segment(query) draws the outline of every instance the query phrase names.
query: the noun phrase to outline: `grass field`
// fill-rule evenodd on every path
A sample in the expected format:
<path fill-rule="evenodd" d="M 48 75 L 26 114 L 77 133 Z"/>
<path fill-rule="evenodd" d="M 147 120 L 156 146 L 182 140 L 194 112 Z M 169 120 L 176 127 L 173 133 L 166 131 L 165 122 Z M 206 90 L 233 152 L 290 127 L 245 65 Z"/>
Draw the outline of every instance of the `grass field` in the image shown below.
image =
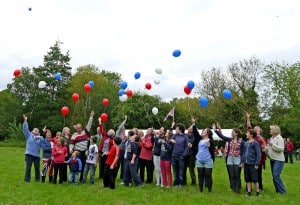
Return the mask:
<path fill-rule="evenodd" d="M 177 205 L 194 204 L 281 204 L 300 204 L 300 161 L 295 161 L 295 164 L 285 164 L 284 170 L 282 174 L 282 177 L 288 192 L 287 195 L 276 194 L 274 190 L 269 164 L 263 174 L 264 185 L 265 189 L 262 194 L 262 197 L 246 197 L 244 192 L 238 195 L 229 191 L 229 183 L 224 160 L 220 158 L 216 159 L 213 171 L 213 188 L 210 194 L 206 190 L 202 193 L 198 193 L 198 186 L 191 186 L 190 183 L 180 189 L 176 188 L 164 189 L 155 186 L 155 184 L 147 185 L 143 188 L 132 187 L 122 187 L 118 178 L 116 190 L 111 190 L 102 188 L 102 180 L 97 179 L 94 185 L 84 184 L 86 185 L 79 185 L 57 184 L 55 185 L 47 183 L 35 182 L 32 169 L 32 181 L 28 183 L 23 182 L 25 166 L 24 157 L 24 148 L 0 147 L 0 205 L 5 204 L 61 204 L 65 205 L 86 204 L 98 204 L 103 205 L 110 204 L 117 205 L 152 204 L 156 205 L 165 204 Z M 244 180 L 241 186 L 245 186 Z"/>

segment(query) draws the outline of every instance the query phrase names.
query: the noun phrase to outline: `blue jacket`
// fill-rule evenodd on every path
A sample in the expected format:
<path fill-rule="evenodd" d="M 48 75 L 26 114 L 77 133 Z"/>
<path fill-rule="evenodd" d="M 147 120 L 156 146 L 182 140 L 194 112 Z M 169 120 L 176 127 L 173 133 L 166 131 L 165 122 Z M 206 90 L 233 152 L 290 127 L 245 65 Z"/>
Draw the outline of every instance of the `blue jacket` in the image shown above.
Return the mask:
<path fill-rule="evenodd" d="M 79 157 L 76 157 L 74 160 L 71 156 L 68 161 L 66 163 L 70 164 L 69 165 L 70 171 L 73 172 L 80 172 L 82 169 L 82 163 Z"/>
<path fill-rule="evenodd" d="M 51 142 L 49 140 L 45 139 L 41 139 L 41 147 L 43 151 L 43 153 L 42 158 L 45 159 L 51 159 L 52 151 Z"/>
<path fill-rule="evenodd" d="M 183 158 L 188 155 L 189 150 L 188 146 L 189 140 L 187 135 L 185 134 L 176 134 L 171 138 L 173 139 L 177 142 L 174 144 L 173 145 L 173 149 L 172 156 L 176 156 L 182 158 Z"/>
<path fill-rule="evenodd" d="M 36 157 L 40 157 L 40 144 L 43 137 L 40 137 L 42 136 L 32 134 L 29 130 L 27 121 L 26 120 L 23 124 L 23 132 L 26 139 L 26 149 L 25 154 L 27 154 Z"/>
<path fill-rule="evenodd" d="M 242 161 L 242 163 L 252 165 L 259 166 L 260 161 L 261 157 L 261 153 L 260 146 L 258 142 L 254 140 L 255 141 L 249 142 L 250 141 L 245 142 L 244 147 Z"/>

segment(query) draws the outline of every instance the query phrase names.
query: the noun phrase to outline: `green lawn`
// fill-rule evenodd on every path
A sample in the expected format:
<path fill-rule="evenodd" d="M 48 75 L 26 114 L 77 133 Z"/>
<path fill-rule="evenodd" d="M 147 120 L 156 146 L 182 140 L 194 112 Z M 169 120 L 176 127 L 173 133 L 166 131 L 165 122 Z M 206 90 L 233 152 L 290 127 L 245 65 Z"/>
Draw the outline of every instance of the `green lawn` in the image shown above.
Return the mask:
<path fill-rule="evenodd" d="M 136 204 L 152 204 L 156 205 L 165 204 L 225 204 L 300 204 L 300 175 L 300 161 L 295 161 L 295 164 L 285 164 L 284 171 L 282 175 L 283 180 L 287 188 L 288 195 L 281 195 L 275 193 L 270 172 L 269 163 L 263 174 L 264 185 L 265 189 L 261 197 L 246 197 L 244 192 L 238 195 L 229 191 L 228 178 L 225 166 L 224 159 L 217 158 L 215 163 L 213 173 L 213 189 L 210 194 L 206 190 L 199 194 L 197 186 L 188 185 L 180 189 L 173 188 L 169 189 L 163 189 L 154 185 L 147 185 L 143 188 L 137 188 L 133 186 L 128 188 L 120 186 L 120 180 L 117 181 L 117 186 L 115 190 L 111 190 L 102 188 L 102 181 L 97 179 L 95 185 L 77 185 L 79 186 L 65 184 L 61 185 L 57 184 L 55 185 L 47 183 L 34 182 L 32 169 L 32 182 L 24 184 L 23 179 L 25 166 L 24 159 L 24 152 L 25 148 L 0 147 L 0 204 L 62 204 L 66 205 L 71 204 L 98 204 L 102 205 L 109 204 L 131 205 Z M 243 182 L 243 188 L 246 183 Z"/>

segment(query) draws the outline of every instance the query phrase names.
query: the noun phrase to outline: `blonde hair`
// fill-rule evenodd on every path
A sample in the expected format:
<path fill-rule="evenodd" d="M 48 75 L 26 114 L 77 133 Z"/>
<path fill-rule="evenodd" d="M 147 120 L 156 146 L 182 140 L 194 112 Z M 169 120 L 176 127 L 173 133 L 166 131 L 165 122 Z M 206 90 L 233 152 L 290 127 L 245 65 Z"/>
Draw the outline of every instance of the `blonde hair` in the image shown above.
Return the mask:
<path fill-rule="evenodd" d="M 281 134 L 281 130 L 279 126 L 277 125 L 271 125 L 270 128 L 272 130 L 277 134 Z"/>

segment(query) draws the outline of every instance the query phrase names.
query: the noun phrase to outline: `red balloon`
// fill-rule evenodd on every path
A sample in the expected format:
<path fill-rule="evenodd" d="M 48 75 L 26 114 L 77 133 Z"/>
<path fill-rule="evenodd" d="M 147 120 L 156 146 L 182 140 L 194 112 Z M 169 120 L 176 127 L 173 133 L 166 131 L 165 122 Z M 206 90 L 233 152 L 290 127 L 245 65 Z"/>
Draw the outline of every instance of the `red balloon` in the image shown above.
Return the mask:
<path fill-rule="evenodd" d="M 145 86 L 146 89 L 150 90 L 152 86 L 151 83 L 146 83 Z"/>
<path fill-rule="evenodd" d="M 106 99 L 103 99 L 102 103 L 104 106 L 108 106 L 109 104 L 109 100 L 105 98 Z"/>
<path fill-rule="evenodd" d="M 21 72 L 21 70 L 20 69 L 16 69 L 13 74 L 16 78 L 17 77 L 20 76 Z"/>
<path fill-rule="evenodd" d="M 126 94 L 128 97 L 132 97 L 133 93 L 133 91 L 132 90 L 128 90 L 127 89 Z"/>
<path fill-rule="evenodd" d="M 184 92 L 188 95 L 190 94 L 192 90 L 186 85 L 184 88 Z"/>
<path fill-rule="evenodd" d="M 104 122 L 108 120 L 108 115 L 106 113 L 102 113 L 100 117 L 102 122 Z"/>
<path fill-rule="evenodd" d="M 72 98 L 75 103 L 76 102 L 79 100 L 79 94 L 75 93 L 72 95 Z"/>
<path fill-rule="evenodd" d="M 69 114 L 69 108 L 66 106 L 65 106 L 61 108 L 61 113 L 64 117 L 65 116 Z"/>
<path fill-rule="evenodd" d="M 84 85 L 84 89 L 86 92 L 90 92 L 91 90 L 91 88 L 90 83 L 89 85 L 88 83 Z"/>

